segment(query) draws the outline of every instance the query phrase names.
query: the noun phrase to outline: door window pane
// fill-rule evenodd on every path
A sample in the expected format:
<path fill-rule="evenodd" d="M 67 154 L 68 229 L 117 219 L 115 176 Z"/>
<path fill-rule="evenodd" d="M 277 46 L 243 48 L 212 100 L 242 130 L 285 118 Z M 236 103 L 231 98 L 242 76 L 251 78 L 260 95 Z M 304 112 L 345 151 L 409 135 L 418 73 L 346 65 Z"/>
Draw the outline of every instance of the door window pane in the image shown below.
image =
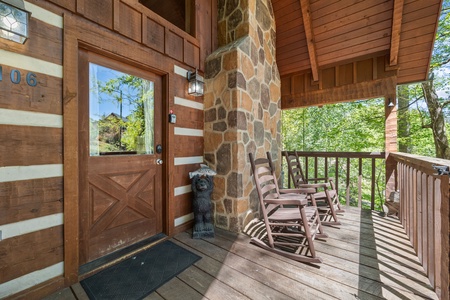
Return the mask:
<path fill-rule="evenodd" d="M 102 66 L 90 62 L 89 67 L 89 85 L 90 137 L 90 156 L 129 154 L 154 154 L 154 82 Z"/>

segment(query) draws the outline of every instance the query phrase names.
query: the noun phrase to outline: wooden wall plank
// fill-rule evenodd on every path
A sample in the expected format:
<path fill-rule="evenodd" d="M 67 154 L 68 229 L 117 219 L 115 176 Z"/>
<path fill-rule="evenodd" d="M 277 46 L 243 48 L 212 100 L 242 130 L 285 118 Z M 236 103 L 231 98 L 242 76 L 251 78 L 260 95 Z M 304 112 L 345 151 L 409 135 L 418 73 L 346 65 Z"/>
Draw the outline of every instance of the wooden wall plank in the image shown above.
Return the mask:
<path fill-rule="evenodd" d="M 284 26 L 285 25 L 290 25 L 291 23 L 295 23 L 299 22 L 301 25 L 301 21 L 298 21 L 298 16 L 301 15 L 300 8 L 300 6 L 299 6 L 295 9 L 294 9 L 291 7 L 290 7 L 284 12 L 278 12 L 275 14 L 284 16 L 283 19 L 277 20 L 277 25 L 281 27 L 282 29 Z M 295 2 L 298 3 L 298 1 Z"/>
<path fill-rule="evenodd" d="M 343 32 L 331 32 L 327 31 L 320 35 L 317 39 L 318 46 L 323 47 L 329 47 L 335 44 L 340 43 L 346 43 L 349 39 L 353 39 L 360 38 L 367 35 L 370 35 L 375 32 L 382 31 L 389 29 L 391 25 L 391 21 L 385 14 L 381 13 L 377 15 L 370 19 L 372 24 L 367 24 L 363 20 L 359 21 L 361 23 L 361 27 L 355 29 L 355 24 L 350 24 L 347 29 L 342 27 L 339 29 Z"/>
<path fill-rule="evenodd" d="M 174 146 L 174 154 L 176 157 L 181 156 L 202 156 L 203 154 L 203 148 L 204 146 L 203 137 L 198 137 L 184 136 L 176 135 L 177 142 Z"/>
<path fill-rule="evenodd" d="M 5 166 L 37 165 L 44 164 L 62 164 L 62 129 L 56 128 L 18 126 L 0 125 L 0 139 L 2 142 L 0 145 L 0 165 Z"/>
<path fill-rule="evenodd" d="M 360 82 L 369 81 L 376 78 L 373 78 L 373 71 L 374 67 L 372 59 L 367 59 L 365 60 L 356 62 L 356 82 Z"/>
<path fill-rule="evenodd" d="M 0 183 L 0 225 L 7 224 L 62 212 L 63 200 L 63 180 L 60 176 L 55 178 L 49 178 Z"/>
<path fill-rule="evenodd" d="M 179 61 L 183 61 L 184 47 L 183 48 L 184 44 L 182 37 L 171 31 L 166 29 L 165 35 L 166 37 L 165 46 L 166 54 L 172 58 L 173 58 Z"/>
<path fill-rule="evenodd" d="M 192 212 L 192 199 L 193 195 L 192 193 L 189 193 L 181 195 L 175 197 L 174 199 L 175 205 L 175 218 L 181 217 L 188 214 Z"/>
<path fill-rule="evenodd" d="M 313 11 L 313 18 L 314 30 L 317 35 L 319 35 L 327 31 L 333 31 L 341 27 L 358 21 L 359 20 L 364 20 L 368 21 L 370 17 L 378 14 L 381 12 L 389 13 L 392 17 L 392 3 L 389 1 L 380 3 L 379 1 L 370 0 L 368 1 L 362 1 L 357 4 L 353 4 L 347 1 L 347 7 L 340 2 L 327 6 L 328 15 L 324 15 L 324 10 L 321 10 L 321 15 L 320 16 Z"/>
<path fill-rule="evenodd" d="M 173 174 L 174 174 L 173 182 L 173 186 L 180 186 L 189 185 L 191 184 L 191 180 L 189 178 L 189 172 L 192 172 L 198 169 L 201 166 L 198 164 L 187 164 L 189 165 L 184 165 L 174 166 Z"/>
<path fill-rule="evenodd" d="M 61 98 L 62 88 L 62 79 L 40 73 L 35 73 L 38 84 L 34 87 L 27 85 L 24 79 L 20 84 L 13 84 L 9 82 L 9 76 L 14 68 L 18 70 L 24 78 L 29 71 L 18 68 L 3 65 L 3 82 L 1 83 L 2 91 L 0 94 L 0 108 L 12 109 L 37 112 L 57 114 L 62 115 L 62 102 Z"/>
<path fill-rule="evenodd" d="M 78 13 L 80 13 L 85 17 L 90 20 L 96 23 L 109 29 L 113 29 L 113 4 L 114 0 L 93 1 L 85 0 L 77 0 L 77 6 Z"/>
<path fill-rule="evenodd" d="M 165 40 L 165 31 L 164 27 L 160 24 L 151 19 L 146 16 L 143 17 L 146 19 L 146 23 L 144 22 L 143 26 L 147 27 L 142 31 L 147 33 L 143 35 L 143 43 L 149 47 L 162 53 L 164 53 L 165 49 L 164 38 Z"/>
<path fill-rule="evenodd" d="M 0 284 L 36 270 L 42 269 L 62 261 L 63 259 L 63 229 L 61 225 L 43 230 L 19 236 L 4 240 L 0 243 L 0 272 Z M 33 251 L 30 251 L 30 246 L 32 247 Z"/>
<path fill-rule="evenodd" d="M 200 67 L 200 49 L 195 45 L 194 45 L 188 41 L 184 40 L 184 59 L 183 59 L 185 63 L 198 69 L 203 69 L 201 68 Z"/>
<path fill-rule="evenodd" d="M 124 35 L 138 42 L 142 42 L 142 14 L 138 11 L 124 3 L 119 1 L 119 14 L 118 18 L 119 28 L 119 32 Z"/>
<path fill-rule="evenodd" d="M 340 86 L 354 83 L 355 82 L 353 76 L 353 63 L 348 63 L 350 64 L 345 64 L 338 67 L 338 72 L 337 77 L 338 75 L 337 81 L 337 85 Z"/>
<path fill-rule="evenodd" d="M 40 59 L 58 64 L 62 64 L 62 29 L 48 24 L 32 17 L 30 20 L 29 29 L 29 34 L 30 38 L 22 45 L 3 39 L 0 40 L 0 48 L 4 50 L 9 51 Z"/>
<path fill-rule="evenodd" d="M 76 10 L 76 0 L 47 0 L 59 6 L 69 10 L 73 12 L 77 11 Z"/>

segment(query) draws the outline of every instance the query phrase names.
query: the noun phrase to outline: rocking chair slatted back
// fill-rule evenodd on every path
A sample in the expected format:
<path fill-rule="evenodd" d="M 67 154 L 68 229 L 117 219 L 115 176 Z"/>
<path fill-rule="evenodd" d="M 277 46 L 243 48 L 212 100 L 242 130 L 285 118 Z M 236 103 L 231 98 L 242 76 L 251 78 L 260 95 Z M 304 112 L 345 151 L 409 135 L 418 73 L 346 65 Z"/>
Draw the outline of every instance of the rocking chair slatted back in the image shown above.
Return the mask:
<path fill-rule="evenodd" d="M 259 158 L 255 160 L 250 152 L 249 156 L 256 188 L 259 197 L 262 217 L 264 222 L 265 232 L 261 238 L 253 237 L 251 242 L 265 249 L 270 251 L 298 261 L 307 262 L 323 262 L 316 255 L 313 241 L 316 237 L 323 238 L 327 237 L 322 228 L 317 207 L 313 206 L 308 206 L 307 195 L 298 193 L 284 194 L 280 194 L 280 192 L 270 153 L 267 153 L 267 158 Z"/>
<path fill-rule="evenodd" d="M 329 178 L 313 178 L 309 179 L 304 177 L 299 157 L 296 150 L 292 156 L 287 151 L 283 151 L 283 155 L 286 159 L 289 175 L 296 189 L 299 189 L 309 187 L 316 187 L 316 193 L 312 194 L 316 201 L 324 204 L 318 208 L 321 215 L 323 225 L 340 225 L 338 218 L 336 213 L 341 213 L 345 211 L 340 208 L 339 197 L 335 189 L 333 180 Z"/>

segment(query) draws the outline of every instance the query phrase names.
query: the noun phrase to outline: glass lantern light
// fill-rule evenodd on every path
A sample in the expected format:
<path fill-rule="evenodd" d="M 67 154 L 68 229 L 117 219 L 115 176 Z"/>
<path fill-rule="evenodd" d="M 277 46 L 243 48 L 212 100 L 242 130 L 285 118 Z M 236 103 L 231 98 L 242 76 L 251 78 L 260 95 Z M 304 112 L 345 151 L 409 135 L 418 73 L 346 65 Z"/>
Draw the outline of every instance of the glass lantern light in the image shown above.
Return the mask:
<path fill-rule="evenodd" d="M 28 26 L 29 20 L 31 13 L 25 10 L 25 8 L 23 0 L 0 0 L 0 37 L 19 43 L 24 44 L 28 37 Z"/>
<path fill-rule="evenodd" d="M 195 72 L 189 71 L 187 73 L 187 78 L 189 83 L 188 90 L 188 94 L 195 96 L 202 96 L 204 93 L 204 84 L 203 79 L 198 73 L 197 69 L 196 68 Z"/>

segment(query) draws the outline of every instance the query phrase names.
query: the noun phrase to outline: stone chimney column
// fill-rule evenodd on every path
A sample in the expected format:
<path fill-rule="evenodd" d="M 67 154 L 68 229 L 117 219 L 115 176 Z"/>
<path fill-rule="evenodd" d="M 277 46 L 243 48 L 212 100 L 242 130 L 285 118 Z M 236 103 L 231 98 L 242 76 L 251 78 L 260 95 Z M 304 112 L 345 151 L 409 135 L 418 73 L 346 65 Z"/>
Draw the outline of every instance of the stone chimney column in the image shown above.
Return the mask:
<path fill-rule="evenodd" d="M 218 26 L 219 48 L 207 58 L 205 72 L 205 93 L 204 97 L 205 115 L 205 159 L 211 168 L 217 171 L 215 178 L 215 188 L 212 196 L 215 226 L 235 232 L 240 232 L 248 219 L 259 214 L 259 204 L 251 172 L 248 153 L 252 153 L 258 157 L 264 157 L 269 150 L 277 167 L 281 164 L 280 148 L 281 142 L 280 78 L 275 58 L 275 22 L 270 0 L 218 0 Z"/>

